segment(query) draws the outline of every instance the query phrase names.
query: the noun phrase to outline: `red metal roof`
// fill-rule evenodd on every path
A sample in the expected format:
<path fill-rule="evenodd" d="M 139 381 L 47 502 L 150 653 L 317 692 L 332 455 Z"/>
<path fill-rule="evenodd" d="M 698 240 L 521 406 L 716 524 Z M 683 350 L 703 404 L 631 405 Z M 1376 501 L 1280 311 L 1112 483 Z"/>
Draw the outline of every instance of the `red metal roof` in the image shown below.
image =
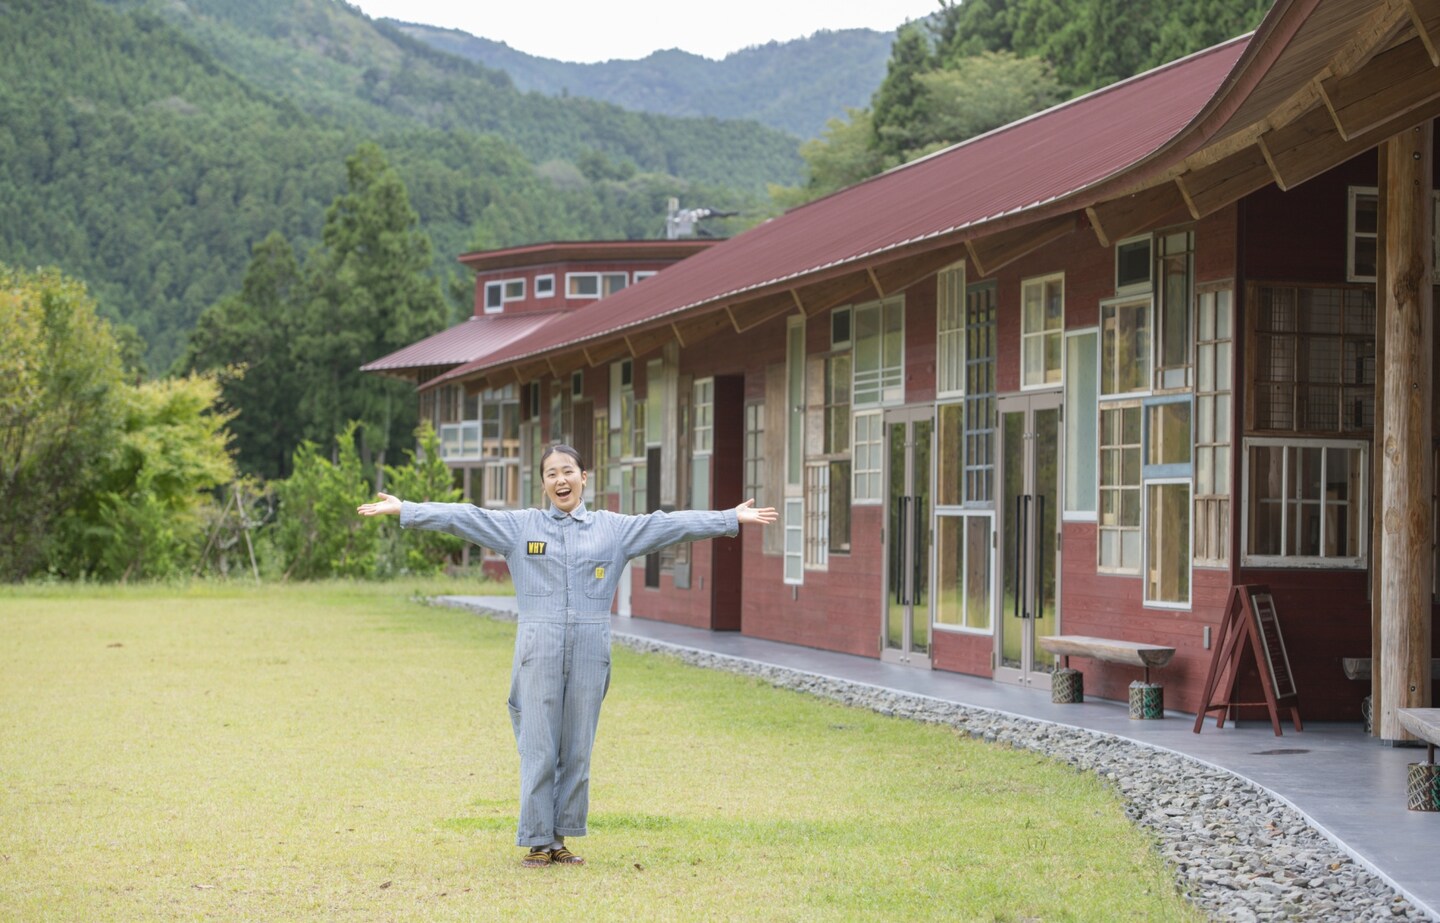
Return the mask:
<path fill-rule="evenodd" d="M 688 238 L 678 240 L 654 239 L 603 241 L 544 242 L 500 249 L 473 252 L 459 255 L 459 262 L 477 272 L 523 267 L 527 268 L 562 262 L 635 261 L 677 261 L 719 243 L 721 239 L 703 238 Z"/>
<path fill-rule="evenodd" d="M 562 312 L 526 312 L 513 315 L 496 314 L 471 317 L 459 324 L 362 366 L 361 372 L 387 372 L 441 366 L 451 366 L 480 361 L 545 326 Z"/>
<path fill-rule="evenodd" d="M 702 306 L 778 287 L 789 281 L 851 264 L 856 268 L 898 248 L 942 237 L 955 243 L 1012 215 L 1032 219 L 1048 204 L 1070 199 L 1139 163 L 1176 138 L 1211 101 L 1248 45 L 1247 35 L 1094 92 L 908 164 L 798 208 L 679 262 L 643 284 L 620 291 L 601 303 L 442 376 L 447 380 L 562 348 Z M 1068 201 L 1064 211 L 1090 203 Z"/>

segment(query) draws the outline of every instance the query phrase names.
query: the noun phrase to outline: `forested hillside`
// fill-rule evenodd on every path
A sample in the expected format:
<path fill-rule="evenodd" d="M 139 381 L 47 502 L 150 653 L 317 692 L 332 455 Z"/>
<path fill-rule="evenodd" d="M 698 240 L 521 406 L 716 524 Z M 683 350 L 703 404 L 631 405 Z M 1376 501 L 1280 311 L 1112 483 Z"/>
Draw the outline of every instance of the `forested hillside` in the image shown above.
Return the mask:
<path fill-rule="evenodd" d="M 866 106 L 884 76 L 894 33 L 862 29 L 818 31 L 808 38 L 770 43 L 740 50 L 717 61 L 676 49 L 655 52 L 640 60 L 609 60 L 596 63 L 574 63 L 532 56 L 496 41 L 457 30 L 417 24 L 387 21 L 400 31 L 431 46 L 506 73 L 519 88 L 557 96 L 584 96 L 613 103 L 628 109 L 678 116 L 712 116 L 724 119 L 752 119 L 807 139 L 819 135 L 827 119 L 843 115 L 846 109 Z"/>
<path fill-rule="evenodd" d="M 763 183 L 799 173 L 793 138 L 758 125 L 631 114 L 599 102 L 519 93 L 504 76 L 426 48 L 342 5 L 322 0 L 255 0 L 169 4 L 98 4 L 89 0 L 7 0 L 0 24 L 0 258 L 16 266 L 54 265 L 88 285 L 104 315 L 133 324 L 147 343 L 151 371 L 163 372 L 179 354 L 199 312 L 237 289 L 254 245 L 275 230 L 304 250 L 316 243 L 325 209 L 345 187 L 345 161 L 364 140 L 376 140 L 402 178 L 434 248 L 436 273 L 454 273 L 454 256 L 467 249 L 557 238 L 657 236 L 662 231 L 666 197 L 744 212 L 733 227 L 764 216 Z"/>

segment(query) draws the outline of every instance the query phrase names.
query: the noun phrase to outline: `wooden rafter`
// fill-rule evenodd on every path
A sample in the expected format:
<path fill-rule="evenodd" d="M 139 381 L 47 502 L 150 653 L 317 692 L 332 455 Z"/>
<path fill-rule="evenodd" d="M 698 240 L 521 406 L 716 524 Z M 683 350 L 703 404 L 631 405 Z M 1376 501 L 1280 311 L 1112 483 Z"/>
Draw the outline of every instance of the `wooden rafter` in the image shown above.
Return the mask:
<path fill-rule="evenodd" d="M 668 324 L 660 327 L 644 331 L 625 334 L 625 339 L 630 349 L 631 357 L 637 358 L 651 352 L 674 339 L 674 332 Z"/>
<path fill-rule="evenodd" d="M 1076 217 L 1071 213 L 1054 218 L 996 233 L 983 238 L 966 241 L 966 247 L 976 271 L 975 278 L 980 279 L 991 275 L 1012 262 L 1074 232 L 1077 226 Z"/>
<path fill-rule="evenodd" d="M 813 317 L 822 312 L 841 305 L 857 301 L 868 300 L 873 296 L 873 285 L 869 272 L 857 271 L 844 276 L 800 287 L 797 291 L 807 317 Z"/>
<path fill-rule="evenodd" d="M 968 254 L 966 246 L 962 243 L 941 249 L 918 254 L 876 267 L 871 273 L 885 290 L 892 293 L 902 291 L 917 282 L 933 275 L 937 272 L 965 259 Z"/>
<path fill-rule="evenodd" d="M 1260 144 L 1279 188 L 1288 190 L 1374 147 L 1387 138 L 1432 118 L 1440 117 L 1440 95 L 1421 107 L 1385 121 L 1374 128 L 1348 141 L 1341 137 L 1327 109 L 1317 109 L 1291 124 L 1263 135 Z"/>
<path fill-rule="evenodd" d="M 728 307 L 737 332 L 743 333 L 773 318 L 795 310 L 796 302 L 788 289 L 744 302 L 733 304 Z"/>
<path fill-rule="evenodd" d="M 544 359 L 538 359 L 516 366 L 515 371 L 518 381 L 522 383 L 537 380 L 550 372 L 549 363 Z"/>
<path fill-rule="evenodd" d="M 1086 212 L 1090 219 L 1091 225 L 1102 247 L 1110 247 L 1117 241 L 1157 226 L 1173 215 L 1186 209 L 1186 201 L 1177 185 L 1171 181 L 1087 207 Z"/>
<path fill-rule="evenodd" d="M 1364 67 L 1347 77 L 1331 77 L 1321 81 L 1321 91 L 1327 107 L 1342 137 L 1349 140 L 1377 127 L 1389 118 L 1414 110 L 1440 95 L 1440 82 L 1436 78 L 1436 69 L 1423 43 L 1415 38 L 1374 58 Z"/>
<path fill-rule="evenodd" d="M 677 338 L 684 347 L 689 347 L 731 326 L 730 316 L 724 310 L 713 310 L 706 313 L 674 322 L 673 327 L 676 333 Z"/>
<path fill-rule="evenodd" d="M 1177 178 L 1177 184 L 1192 217 L 1198 220 L 1211 214 L 1247 195 L 1274 182 L 1274 178 L 1263 150 L 1257 145 L 1252 145 L 1207 167 L 1191 171 Z"/>
<path fill-rule="evenodd" d="M 1426 49 L 1433 66 L 1440 67 L 1440 0 L 1406 0 L 1406 6 L 1417 34 Z"/>
<path fill-rule="evenodd" d="M 589 345 L 585 349 L 586 356 L 591 367 L 595 367 L 624 357 L 629 355 L 629 346 L 621 336 Z"/>
<path fill-rule="evenodd" d="M 872 267 L 866 266 L 866 273 L 871 283 L 877 298 L 884 298 L 888 293 L 877 277 Z"/>
<path fill-rule="evenodd" d="M 583 349 L 575 349 L 568 352 L 547 356 L 547 362 L 552 372 L 557 378 L 562 377 L 587 365 L 588 361 L 587 355 Z"/>

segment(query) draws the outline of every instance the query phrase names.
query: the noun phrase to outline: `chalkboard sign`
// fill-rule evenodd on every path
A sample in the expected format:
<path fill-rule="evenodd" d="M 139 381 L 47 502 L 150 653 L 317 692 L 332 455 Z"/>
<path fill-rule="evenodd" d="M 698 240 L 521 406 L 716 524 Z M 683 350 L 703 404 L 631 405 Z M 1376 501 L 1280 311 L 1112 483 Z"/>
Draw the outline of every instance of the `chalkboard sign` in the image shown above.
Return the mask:
<path fill-rule="evenodd" d="M 1278 709 L 1288 708 L 1295 730 L 1302 730 L 1295 681 L 1281 631 L 1275 601 L 1265 585 L 1235 585 L 1232 589 L 1218 632 L 1204 689 L 1202 705 L 1197 714 L 1194 730 L 1198 734 L 1208 713 L 1217 712 L 1216 723 L 1219 728 L 1240 707 L 1266 705 L 1275 735 L 1282 736 Z M 1235 697 L 1247 660 L 1254 662 L 1264 693 L 1264 701 L 1239 701 Z"/>
<path fill-rule="evenodd" d="M 1296 695 L 1296 689 L 1273 598 L 1270 593 L 1254 593 L 1251 597 L 1251 607 L 1260 643 L 1273 685 L 1274 692 L 1277 699 Z"/>

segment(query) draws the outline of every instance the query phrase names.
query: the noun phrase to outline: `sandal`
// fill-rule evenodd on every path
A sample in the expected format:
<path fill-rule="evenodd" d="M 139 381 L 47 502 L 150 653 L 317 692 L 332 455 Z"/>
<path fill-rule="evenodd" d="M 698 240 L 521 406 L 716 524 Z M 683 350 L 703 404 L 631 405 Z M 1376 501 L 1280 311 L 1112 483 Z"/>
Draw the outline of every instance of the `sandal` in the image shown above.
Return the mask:
<path fill-rule="evenodd" d="M 558 848 L 550 851 L 549 856 L 551 861 L 556 864 L 580 866 L 585 864 L 585 860 L 581 857 L 575 854 L 566 847 L 562 846 Z"/>
<path fill-rule="evenodd" d="M 531 868 L 538 868 L 547 867 L 553 863 L 552 853 L 545 848 L 537 846 L 532 848 L 522 861 L 522 867 Z"/>

